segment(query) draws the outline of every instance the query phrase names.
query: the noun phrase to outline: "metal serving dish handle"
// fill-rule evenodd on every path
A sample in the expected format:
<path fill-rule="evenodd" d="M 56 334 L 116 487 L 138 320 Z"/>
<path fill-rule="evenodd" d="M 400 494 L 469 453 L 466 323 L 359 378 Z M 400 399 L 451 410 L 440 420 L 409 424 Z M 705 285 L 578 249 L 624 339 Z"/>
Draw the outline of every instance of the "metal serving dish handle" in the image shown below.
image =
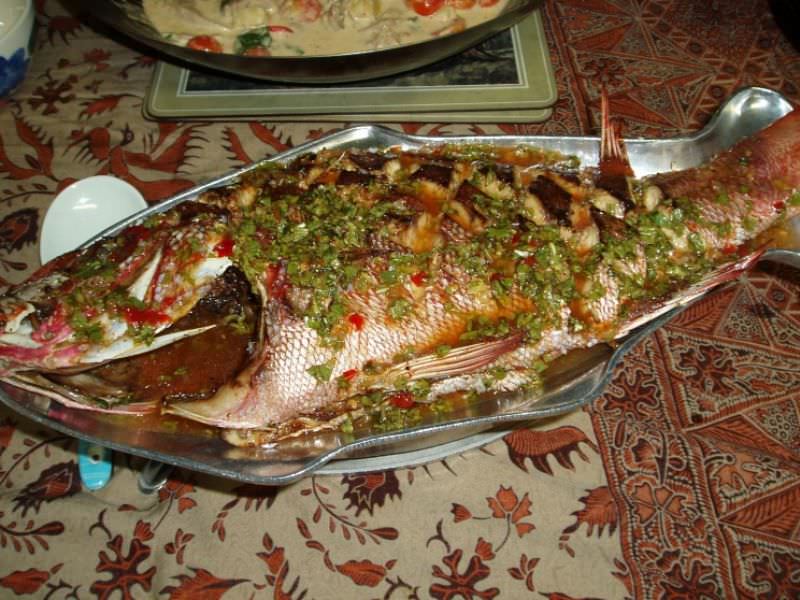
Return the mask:
<path fill-rule="evenodd" d="M 466 436 L 510 423 L 542 419 L 575 410 L 592 401 L 603 391 L 613 371 L 630 348 L 675 316 L 679 308 L 639 328 L 614 347 L 602 344 L 556 361 L 546 373 L 543 392 L 534 396 L 515 394 L 488 397 L 431 422 L 396 432 L 357 431 L 353 433 L 329 432 L 282 441 L 269 448 L 235 448 L 222 441 L 214 430 L 172 418 L 140 420 L 67 408 L 50 400 L 5 384 L 0 387 L 0 399 L 14 410 L 53 429 L 124 452 L 194 470 L 251 483 L 277 485 L 289 483 L 311 473 L 335 459 L 397 455 L 394 465 L 406 464 L 408 454 L 437 445 L 447 446 Z M 703 130 L 689 137 L 664 140 L 626 140 L 628 150 L 637 175 L 688 167 L 702 162 L 741 139 L 756 132 L 793 109 L 790 103 L 775 92 L 761 88 L 747 88 L 732 96 Z M 439 143 L 490 143 L 507 146 L 530 144 L 578 156 L 584 164 L 597 164 L 599 140 L 595 137 L 516 137 L 510 136 L 434 138 L 404 135 L 381 127 L 365 126 L 345 130 L 191 189 L 118 224 L 100 235 L 110 235 L 145 217 L 191 199 L 206 190 L 233 183 L 244 174 L 269 161 L 286 162 L 303 153 L 327 148 L 400 146 L 412 149 Z M 788 222 L 787 248 L 768 250 L 762 258 L 800 268 L 800 221 Z M 356 460 L 352 469 L 377 468 L 368 460 Z M 380 460 L 383 469 L 388 461 Z"/>

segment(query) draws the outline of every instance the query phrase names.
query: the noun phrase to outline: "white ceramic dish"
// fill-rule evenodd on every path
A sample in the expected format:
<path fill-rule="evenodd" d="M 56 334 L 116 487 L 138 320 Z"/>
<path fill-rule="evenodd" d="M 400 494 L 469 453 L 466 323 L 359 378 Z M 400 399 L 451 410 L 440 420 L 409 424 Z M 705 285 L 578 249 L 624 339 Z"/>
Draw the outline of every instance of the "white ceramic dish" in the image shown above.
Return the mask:
<path fill-rule="evenodd" d="M 15 90 L 24 78 L 30 61 L 34 20 L 34 12 L 33 0 L 0 0 L 0 97 L 6 96 Z"/>
<path fill-rule="evenodd" d="M 117 222 L 147 207 L 147 203 L 137 189 L 123 180 L 107 175 L 97 175 L 80 180 L 63 189 L 54 200 L 45 216 L 41 234 L 40 257 L 43 264 L 54 258 L 74 249 Z"/>

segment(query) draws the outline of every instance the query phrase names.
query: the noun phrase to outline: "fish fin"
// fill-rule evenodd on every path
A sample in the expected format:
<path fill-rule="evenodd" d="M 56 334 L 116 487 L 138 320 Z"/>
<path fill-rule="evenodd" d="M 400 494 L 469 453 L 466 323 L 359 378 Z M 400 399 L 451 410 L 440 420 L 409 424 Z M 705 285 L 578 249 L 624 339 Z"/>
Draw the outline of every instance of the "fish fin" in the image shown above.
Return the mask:
<path fill-rule="evenodd" d="M 217 326 L 212 324 L 205 326 L 163 334 L 155 337 L 150 344 L 146 344 L 135 342 L 128 338 L 121 339 L 111 345 L 86 354 L 85 363 L 71 370 L 78 371 L 97 366 L 113 360 L 128 358 L 153 351 L 186 338 L 201 334 Z M 69 372 L 65 368 L 63 372 Z"/>
<path fill-rule="evenodd" d="M 162 413 L 175 415 L 210 426 L 228 429 L 252 429 L 264 427 L 268 419 L 258 416 L 248 416 L 240 409 L 250 400 L 244 394 L 228 389 L 213 396 L 206 400 L 202 400 L 169 404 L 162 409 Z"/>
<path fill-rule="evenodd" d="M 262 427 L 266 419 L 248 415 L 246 409 L 253 396 L 251 392 L 251 380 L 262 367 L 262 360 L 255 359 L 231 381 L 225 384 L 210 397 L 204 400 L 199 400 L 169 403 L 164 406 L 163 412 L 179 416 L 209 425 L 233 429 Z"/>
<path fill-rule="evenodd" d="M 736 262 L 727 264 L 709 274 L 691 286 L 681 291 L 655 307 L 647 313 L 634 318 L 623 326 L 616 335 L 616 339 L 622 338 L 635 329 L 677 307 L 686 305 L 702 296 L 715 287 L 736 279 L 743 273 L 753 268 L 766 250 L 762 248 Z"/>
<path fill-rule="evenodd" d="M 609 99 L 607 89 L 603 87 L 601 93 L 601 143 L 599 167 L 601 174 L 611 176 L 616 175 L 633 176 L 634 173 L 630 163 L 625 145 L 621 135 L 621 124 L 611 118 Z"/>
<path fill-rule="evenodd" d="M 147 296 L 162 260 L 163 254 L 163 248 L 159 247 L 152 258 L 150 259 L 145 267 L 133 283 L 129 286 L 128 291 L 129 295 L 143 302 Z"/>
<path fill-rule="evenodd" d="M 448 351 L 446 355 L 430 354 L 407 361 L 394 366 L 380 377 L 389 381 L 404 376 L 410 380 L 429 379 L 440 379 L 475 372 L 491 364 L 503 355 L 517 349 L 523 343 L 524 335 L 520 332 L 500 339 L 463 346 Z"/>
<path fill-rule="evenodd" d="M 249 363 L 231 380 L 223 384 L 213 395 L 206 399 L 164 404 L 163 412 L 176 415 L 208 425 L 230 429 L 248 429 L 264 427 L 269 421 L 268 415 L 261 414 L 258 410 L 248 412 L 248 408 L 252 408 L 250 403 L 258 400 L 257 395 L 253 393 L 253 383 L 270 358 L 270 351 L 267 345 L 267 306 L 268 300 L 267 283 L 259 281 L 255 285 L 262 300 L 262 314 L 258 324 L 258 345 Z M 286 317 L 286 307 L 278 301 L 274 301 L 277 312 L 276 321 Z M 268 407 L 270 403 L 262 403 L 262 407 Z"/>
<path fill-rule="evenodd" d="M 107 407 L 103 407 L 86 403 L 81 401 L 82 394 L 50 380 L 38 373 L 17 373 L 11 376 L 0 378 L 0 381 L 4 381 L 24 390 L 29 391 L 56 401 L 59 405 L 94 412 L 113 414 L 140 415 L 150 414 L 158 411 L 159 405 L 157 400 L 122 404 L 118 404 Z M 53 416 L 53 412 L 59 409 L 52 405 L 48 410 L 49 416 Z M 119 401 L 119 399 L 109 398 L 109 402 Z"/>

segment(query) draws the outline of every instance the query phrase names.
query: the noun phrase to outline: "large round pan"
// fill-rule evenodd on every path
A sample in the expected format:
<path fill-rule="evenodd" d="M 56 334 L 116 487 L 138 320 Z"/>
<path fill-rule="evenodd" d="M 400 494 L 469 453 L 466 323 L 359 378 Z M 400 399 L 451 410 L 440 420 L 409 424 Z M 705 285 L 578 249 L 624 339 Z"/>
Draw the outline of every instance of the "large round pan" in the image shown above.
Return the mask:
<path fill-rule="evenodd" d="M 494 18 L 464 31 L 417 43 L 378 50 L 318 56 L 286 57 L 249 57 L 231 54 L 208 53 L 173 44 L 162 37 L 149 23 L 144 15 L 141 0 L 108 0 L 90 4 L 90 14 L 132 38 L 178 60 L 231 74 L 252 78 L 287 82 L 291 83 L 322 84 L 350 82 L 387 76 L 424 66 L 458 53 L 517 23 L 539 6 L 543 0 L 511 0 L 502 12 Z"/>

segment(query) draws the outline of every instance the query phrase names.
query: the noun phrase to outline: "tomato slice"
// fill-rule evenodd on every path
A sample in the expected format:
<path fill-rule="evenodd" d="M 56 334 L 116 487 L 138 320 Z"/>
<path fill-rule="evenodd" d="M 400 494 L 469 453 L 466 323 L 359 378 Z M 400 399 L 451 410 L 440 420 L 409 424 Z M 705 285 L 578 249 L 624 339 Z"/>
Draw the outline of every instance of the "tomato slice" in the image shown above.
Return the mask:
<path fill-rule="evenodd" d="M 429 16 L 435 13 L 443 7 L 445 3 L 445 0 L 410 0 L 412 9 L 418 14 L 422 16 Z"/>
<path fill-rule="evenodd" d="M 192 49 L 207 52 L 220 53 L 224 52 L 222 46 L 218 40 L 212 36 L 208 35 L 201 35 L 190 38 L 186 45 Z"/>
<path fill-rule="evenodd" d="M 263 57 L 271 55 L 270 50 L 262 46 L 256 46 L 246 49 L 241 55 L 252 57 Z"/>
<path fill-rule="evenodd" d="M 294 9 L 299 15 L 301 19 L 306 22 L 313 22 L 319 19 L 322 13 L 322 3 L 318 0 L 293 0 L 292 5 Z"/>
<path fill-rule="evenodd" d="M 447 5 L 455 9 L 462 10 L 467 10 L 472 8 L 476 4 L 476 0 L 446 0 Z"/>

